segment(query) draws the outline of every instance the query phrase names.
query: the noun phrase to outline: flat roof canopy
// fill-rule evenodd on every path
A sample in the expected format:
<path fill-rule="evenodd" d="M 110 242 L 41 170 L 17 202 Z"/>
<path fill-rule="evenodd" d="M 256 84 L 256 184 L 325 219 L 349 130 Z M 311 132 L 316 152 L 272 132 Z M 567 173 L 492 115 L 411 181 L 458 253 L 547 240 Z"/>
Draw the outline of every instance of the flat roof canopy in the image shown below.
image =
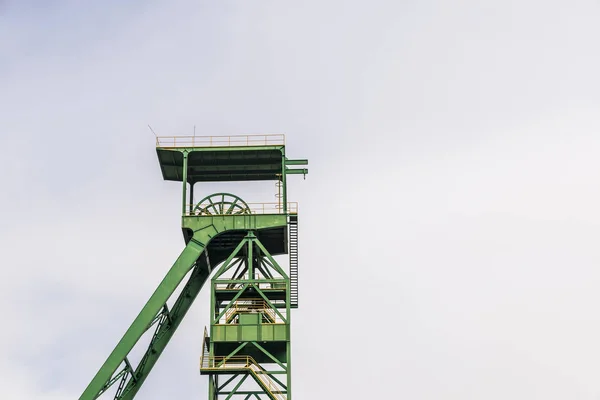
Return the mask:
<path fill-rule="evenodd" d="M 284 158 L 284 146 L 277 146 L 222 147 L 170 148 L 157 147 L 157 153 L 164 180 L 181 182 L 183 178 L 183 151 L 188 152 L 188 183 L 219 181 L 245 181 L 278 180 L 283 168 Z"/>

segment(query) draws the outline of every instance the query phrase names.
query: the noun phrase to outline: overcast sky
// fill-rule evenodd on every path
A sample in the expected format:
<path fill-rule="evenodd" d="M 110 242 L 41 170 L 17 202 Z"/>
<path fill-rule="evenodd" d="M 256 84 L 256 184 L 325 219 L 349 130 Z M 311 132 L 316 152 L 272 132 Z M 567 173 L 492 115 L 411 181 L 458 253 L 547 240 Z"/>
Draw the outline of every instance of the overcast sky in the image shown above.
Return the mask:
<path fill-rule="evenodd" d="M 206 134 L 285 133 L 290 158 L 309 158 L 310 175 L 290 178 L 290 200 L 300 202 L 300 308 L 293 313 L 293 374 L 295 399 L 528 400 L 600 399 L 600 116 L 600 4 L 597 0 L 441 1 L 147 1 L 5 0 L 0 3 L 0 213 L 0 300 L 4 311 L 0 332 L 0 399 L 71 400 L 79 396 L 184 247 L 180 229 L 180 185 L 162 181 L 149 123 L 159 135 Z M 137 397 L 143 399 L 206 399 L 207 379 L 198 374 L 201 335 L 208 322 L 207 290 L 199 298 Z M 272 183 L 227 188 L 250 202 L 275 201 Z M 220 188 L 197 186 L 196 193 L 203 196 Z"/>

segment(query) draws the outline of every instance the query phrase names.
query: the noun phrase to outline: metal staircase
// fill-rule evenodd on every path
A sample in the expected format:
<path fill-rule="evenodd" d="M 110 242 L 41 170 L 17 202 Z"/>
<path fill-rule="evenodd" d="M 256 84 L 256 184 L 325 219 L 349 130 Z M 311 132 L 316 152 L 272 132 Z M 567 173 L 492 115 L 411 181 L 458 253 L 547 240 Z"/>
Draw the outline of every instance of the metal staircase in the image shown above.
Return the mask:
<path fill-rule="evenodd" d="M 290 278 L 290 308 L 298 308 L 298 217 L 295 215 L 291 215 L 289 222 L 289 256 Z"/>
<path fill-rule="evenodd" d="M 234 373 L 238 373 L 240 371 L 249 373 L 258 384 L 272 400 L 287 400 L 287 395 L 283 392 L 281 387 L 270 377 L 267 371 L 250 356 L 211 357 L 209 349 L 209 337 L 206 328 L 204 329 L 203 349 L 200 361 L 200 370 L 208 372 L 223 371 Z"/>

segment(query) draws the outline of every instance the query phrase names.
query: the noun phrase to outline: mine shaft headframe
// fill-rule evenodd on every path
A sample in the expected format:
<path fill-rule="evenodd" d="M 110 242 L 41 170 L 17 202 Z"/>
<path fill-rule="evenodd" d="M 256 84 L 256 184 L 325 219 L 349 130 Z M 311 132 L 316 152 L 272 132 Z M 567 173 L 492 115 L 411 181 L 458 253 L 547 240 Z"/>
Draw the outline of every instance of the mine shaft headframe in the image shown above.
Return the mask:
<path fill-rule="evenodd" d="M 183 215 L 189 214 L 195 205 L 193 199 L 193 187 L 196 182 L 245 181 L 262 181 L 269 180 L 281 182 L 282 190 L 281 194 L 284 211 L 287 214 L 287 190 L 286 179 L 287 175 L 298 174 L 305 176 L 308 172 L 308 168 L 293 168 L 299 166 L 304 166 L 308 164 L 308 159 L 289 159 L 285 152 L 285 135 L 240 135 L 236 136 L 180 136 L 156 137 L 156 149 L 162 174 L 165 180 L 172 181 L 186 182 L 190 187 L 189 201 L 186 196 L 187 184 L 183 189 Z"/>
<path fill-rule="evenodd" d="M 219 265 L 231 256 L 230 248 L 240 241 L 240 232 L 246 232 L 250 257 L 247 262 L 253 263 L 259 253 L 266 257 L 290 253 L 290 276 L 282 275 L 288 288 L 285 301 L 287 317 L 290 308 L 297 306 L 297 214 L 287 203 L 286 176 L 292 174 L 307 174 L 307 169 L 290 167 L 307 165 L 307 160 L 289 160 L 285 153 L 285 139 L 283 135 L 250 135 L 222 137 L 158 137 L 156 145 L 160 166 L 164 179 L 183 182 L 183 210 L 182 225 L 186 245 L 139 313 L 81 395 L 80 400 L 94 400 L 100 397 L 121 400 L 132 400 L 140 389 L 204 285 L 210 278 L 212 267 Z M 205 197 L 195 205 L 193 199 L 194 184 L 198 182 L 235 181 L 250 181 L 254 180 L 275 180 L 280 191 L 277 208 L 257 207 L 230 193 L 216 193 Z M 247 342 L 249 349 L 260 349 L 270 360 L 284 360 L 290 365 L 290 341 L 284 333 L 289 332 L 289 320 L 280 321 L 272 315 L 281 314 L 276 307 L 262 307 L 271 317 L 261 331 L 261 339 L 268 339 L 266 335 L 272 331 L 275 340 L 286 344 L 285 359 L 281 353 L 268 357 L 274 344 L 261 344 L 254 340 Z M 268 379 L 258 372 L 249 363 L 244 371 L 254 375 L 258 385 L 269 398 L 291 400 L 291 367 L 286 370 L 287 382 L 284 394 L 271 388 L 281 383 L 276 375 Z M 277 286 L 262 298 L 267 305 L 273 296 L 281 296 L 281 287 Z M 259 283 L 265 278 L 254 273 L 251 283 L 264 292 Z M 265 269 L 265 263 L 275 269 L 276 261 L 263 262 L 254 266 Z M 249 351 L 245 354 L 258 362 L 263 361 Z M 146 349 L 140 341 L 143 337 L 149 339 Z M 285 322 L 286 326 L 269 327 L 273 323 Z M 246 309 L 238 307 L 239 314 Z M 212 342 L 218 341 L 217 334 Z M 189 203 L 187 196 L 189 186 Z"/>

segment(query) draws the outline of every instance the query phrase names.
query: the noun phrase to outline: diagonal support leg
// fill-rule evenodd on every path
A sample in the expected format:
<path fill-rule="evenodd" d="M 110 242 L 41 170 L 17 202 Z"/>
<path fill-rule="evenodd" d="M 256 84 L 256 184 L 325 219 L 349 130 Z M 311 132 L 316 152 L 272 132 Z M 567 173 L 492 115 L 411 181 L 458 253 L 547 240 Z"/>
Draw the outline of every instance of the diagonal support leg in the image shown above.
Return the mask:
<path fill-rule="evenodd" d="M 80 400 L 94 400 L 101 394 L 117 369 L 124 361 L 126 357 L 151 324 L 161 309 L 186 275 L 192 268 L 205 247 L 200 241 L 191 239 L 167 274 L 108 358 L 80 397 Z"/>
<path fill-rule="evenodd" d="M 133 379 L 129 380 L 118 400 L 128 400 L 133 399 L 156 363 L 181 322 L 205 283 L 208 279 L 210 273 L 205 259 L 202 256 L 199 260 L 186 285 L 173 306 L 172 311 L 163 317 L 165 322 L 159 326 L 146 351 L 133 375 Z"/>

